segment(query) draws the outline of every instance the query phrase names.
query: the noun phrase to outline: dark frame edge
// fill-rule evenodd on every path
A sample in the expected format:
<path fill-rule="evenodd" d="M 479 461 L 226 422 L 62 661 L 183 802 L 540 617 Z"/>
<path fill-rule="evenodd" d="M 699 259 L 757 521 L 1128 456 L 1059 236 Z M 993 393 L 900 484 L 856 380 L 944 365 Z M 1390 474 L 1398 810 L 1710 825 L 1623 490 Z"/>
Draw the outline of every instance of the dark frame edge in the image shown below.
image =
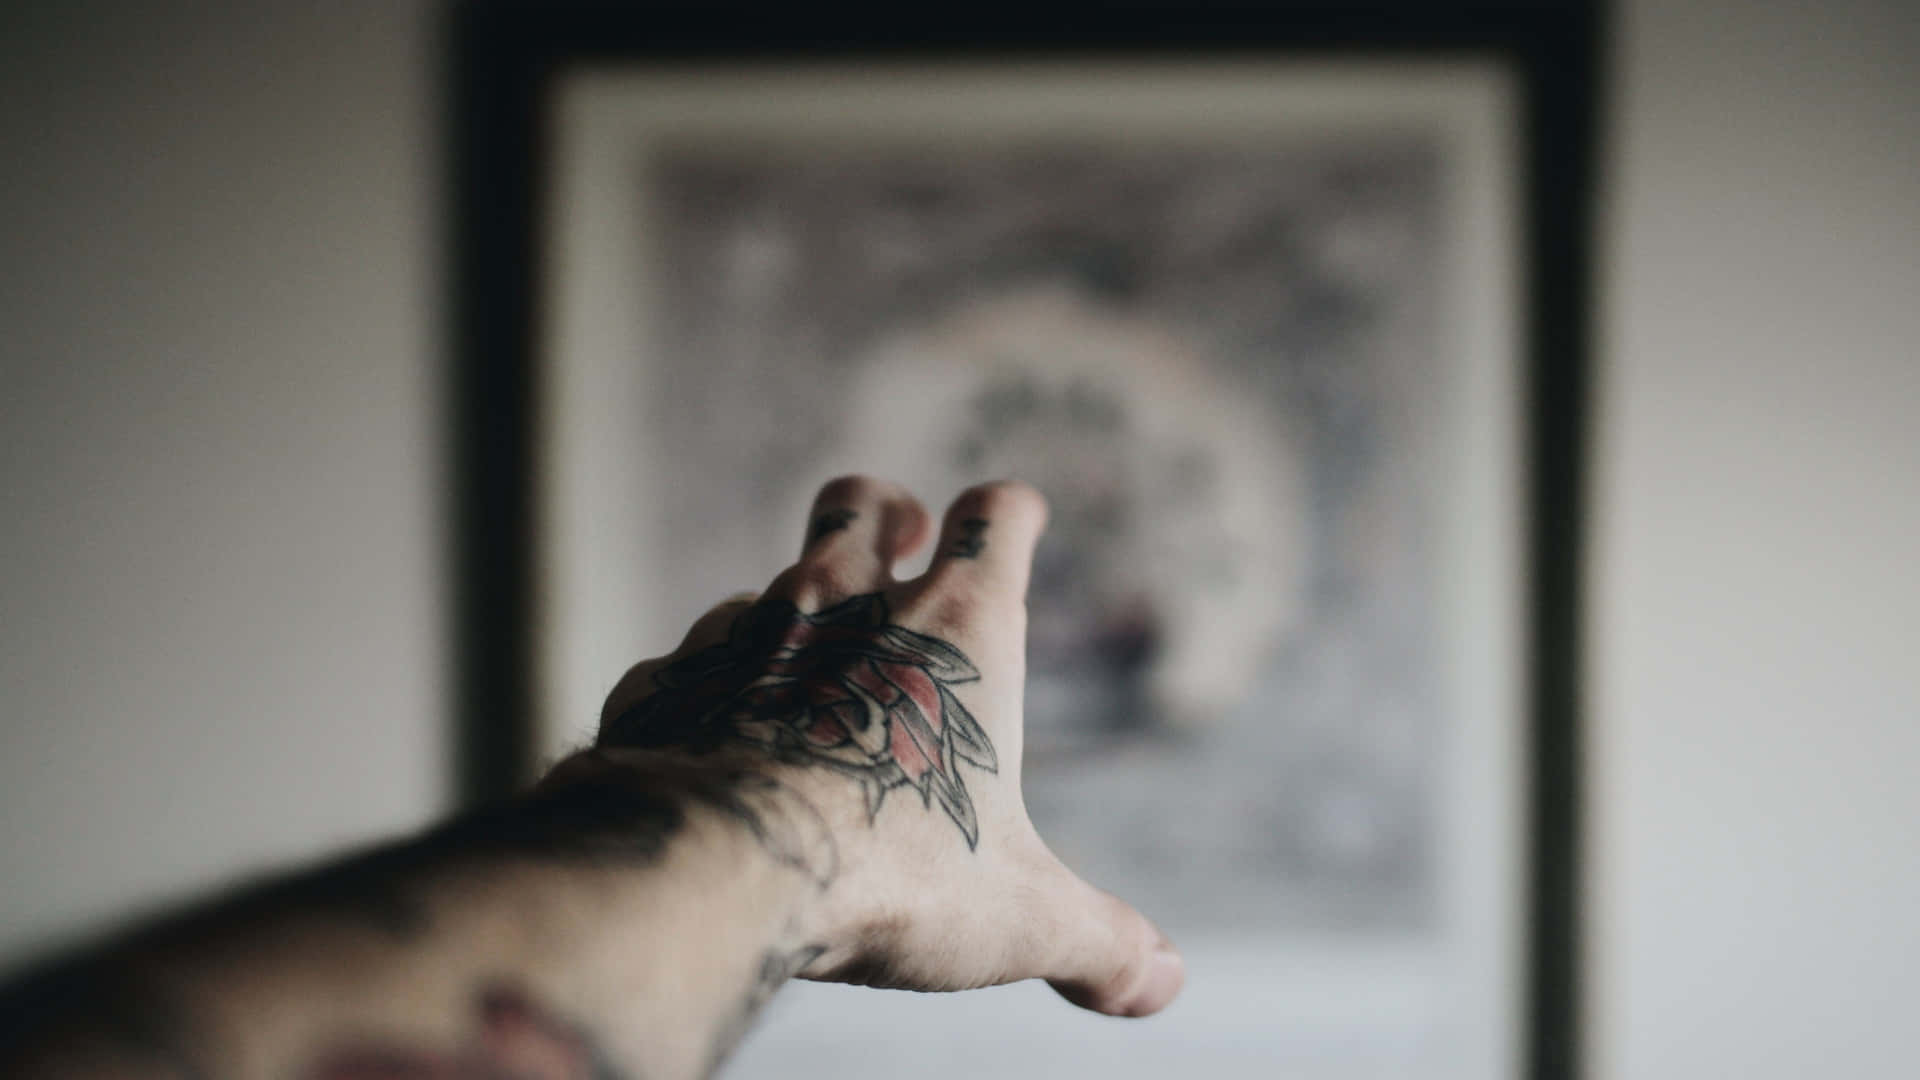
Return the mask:
<path fill-rule="evenodd" d="M 446 154 L 451 163 L 446 190 L 450 221 L 444 265 L 452 315 L 445 379 L 452 446 L 449 635 L 454 650 L 450 726 L 454 751 L 452 785 L 455 805 L 466 808 L 504 797 L 520 786 L 533 754 L 533 468 L 533 316 L 529 260 L 534 250 L 533 151 L 538 58 L 517 53 L 511 9 L 465 1 L 448 6 L 442 32 L 447 51 Z"/>
<path fill-rule="evenodd" d="M 1585 1040 L 1583 907 L 1584 777 L 1584 578 L 1594 300 L 1593 276 L 1607 4 L 1599 0 L 1570 8 L 1555 22 L 1541 26 L 1539 45 L 1527 54 L 1525 121 L 1527 260 L 1533 293 L 1528 307 L 1527 520 L 1528 637 L 1530 641 L 1527 902 L 1525 1074 L 1538 1080 L 1577 1080 L 1590 1058 Z"/>

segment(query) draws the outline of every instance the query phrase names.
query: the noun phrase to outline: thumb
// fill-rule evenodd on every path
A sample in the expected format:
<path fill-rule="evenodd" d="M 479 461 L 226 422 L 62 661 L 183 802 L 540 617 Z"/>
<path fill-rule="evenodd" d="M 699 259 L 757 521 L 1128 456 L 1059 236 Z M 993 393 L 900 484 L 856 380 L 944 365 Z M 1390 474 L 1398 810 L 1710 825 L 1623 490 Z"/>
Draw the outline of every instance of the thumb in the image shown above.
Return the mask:
<path fill-rule="evenodd" d="M 1108 1015 L 1138 1017 L 1161 1011 L 1179 993 L 1185 982 L 1185 965 L 1178 951 L 1150 920 L 1127 903 L 1068 874 L 1070 885 L 1063 892 L 1067 908 L 1054 925 L 1057 932 L 1048 950 L 1050 962 L 1046 977 L 1055 990 L 1073 1004 Z"/>

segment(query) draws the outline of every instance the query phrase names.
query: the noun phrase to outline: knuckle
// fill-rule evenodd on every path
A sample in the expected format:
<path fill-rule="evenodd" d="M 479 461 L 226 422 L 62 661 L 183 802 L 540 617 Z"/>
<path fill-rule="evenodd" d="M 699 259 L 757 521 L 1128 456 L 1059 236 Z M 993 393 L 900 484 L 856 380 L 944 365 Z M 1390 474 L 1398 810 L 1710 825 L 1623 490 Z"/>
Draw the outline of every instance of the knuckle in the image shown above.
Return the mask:
<path fill-rule="evenodd" d="M 923 505 L 909 494 L 903 493 L 899 497 L 890 501 L 882 517 L 883 527 L 891 533 L 917 533 L 927 528 L 931 520 L 929 513 Z"/>
<path fill-rule="evenodd" d="M 832 479 L 821 487 L 815 501 L 820 504 L 835 504 L 868 501 L 879 497 L 891 487 L 884 481 L 868 474 L 847 474 Z"/>
<path fill-rule="evenodd" d="M 694 622 L 676 651 L 675 656 L 690 653 L 724 638 L 740 614 L 758 602 L 760 594 L 748 592 L 735 595 L 709 609 Z"/>
<path fill-rule="evenodd" d="M 799 564 L 783 570 L 771 581 L 764 593 L 764 597 L 778 600 L 792 602 L 798 584 Z"/>
<path fill-rule="evenodd" d="M 1103 893 L 1096 907 L 1109 932 L 1101 937 L 1098 947 L 1106 968 L 1096 983 L 1098 996 L 1110 1006 L 1118 1006 L 1131 997 L 1146 980 L 1151 962 L 1155 936 L 1144 919 L 1116 898 Z"/>
<path fill-rule="evenodd" d="M 630 668 L 615 685 L 603 703 L 599 724 L 604 727 L 617 717 L 652 693 L 654 675 L 670 661 L 671 657 L 661 657 L 643 661 Z"/>
<path fill-rule="evenodd" d="M 1031 517 L 1044 519 L 1046 512 L 1046 500 L 1037 488 L 1021 480 L 1000 480 L 976 485 L 965 490 L 955 502 L 956 515 L 962 517 L 977 516 L 1005 518 L 1012 517 Z"/>
<path fill-rule="evenodd" d="M 742 612 L 758 602 L 761 594 L 757 592 L 742 592 L 729 597 L 710 608 L 696 620 L 693 631 L 689 635 L 689 641 L 694 640 L 702 632 L 717 627 L 724 627 Z"/>
<path fill-rule="evenodd" d="M 1144 982 L 1146 974 L 1147 954 L 1139 950 L 1130 950 L 1112 967 L 1106 977 L 1098 982 L 1097 997 L 1109 1007 L 1117 1007 L 1131 997 L 1134 990 Z"/>
<path fill-rule="evenodd" d="M 928 603 L 924 616 L 931 624 L 949 633 L 969 631 L 980 618 L 980 605 L 976 597 L 969 592 L 951 592 L 939 595 Z"/>
<path fill-rule="evenodd" d="M 982 650 L 978 659 L 993 656 L 995 665 L 1018 659 L 1017 651 L 1025 639 L 1028 610 L 1022 600 L 986 586 L 968 574 L 936 571 L 917 589 L 903 598 L 897 608 L 901 621 L 927 632 L 945 635 L 967 643 L 966 648 Z M 1002 649 L 1010 644 L 1017 652 L 1013 657 L 1002 656 Z"/>
<path fill-rule="evenodd" d="M 848 595 L 853 590 L 854 582 L 851 570 L 840 560 L 824 556 L 809 556 L 782 573 L 768 589 L 768 594 L 784 598 L 801 606 L 825 597 Z"/>
<path fill-rule="evenodd" d="M 909 598 L 908 607 L 916 617 L 930 624 L 945 627 L 967 626 L 976 621 L 985 605 L 983 585 L 976 575 L 964 568 L 946 562 L 930 570 L 920 588 Z"/>

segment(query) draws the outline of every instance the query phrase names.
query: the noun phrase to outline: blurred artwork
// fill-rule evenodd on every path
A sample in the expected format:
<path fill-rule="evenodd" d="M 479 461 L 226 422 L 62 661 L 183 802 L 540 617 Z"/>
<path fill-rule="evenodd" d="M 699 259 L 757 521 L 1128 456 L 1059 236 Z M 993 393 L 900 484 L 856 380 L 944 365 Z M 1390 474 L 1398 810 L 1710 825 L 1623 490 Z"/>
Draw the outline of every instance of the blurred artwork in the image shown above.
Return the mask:
<path fill-rule="evenodd" d="M 676 556 L 667 607 L 690 615 L 792 559 L 813 489 L 839 472 L 877 473 L 908 483 L 935 511 L 966 484 L 997 477 L 1022 477 L 1048 495 L 1054 517 L 1037 557 L 1030 603 L 1027 793 L 1039 829 L 1069 863 L 1152 913 L 1170 928 L 1421 935 L 1434 920 L 1438 782 L 1449 722 L 1434 683 L 1435 500 L 1422 477 L 1432 454 L 1441 205 L 1439 153 L 1417 133 L 1222 146 L 1060 142 L 947 144 L 662 139 L 641 162 L 657 310 L 645 424 L 665 478 L 653 480 L 661 543 Z"/>

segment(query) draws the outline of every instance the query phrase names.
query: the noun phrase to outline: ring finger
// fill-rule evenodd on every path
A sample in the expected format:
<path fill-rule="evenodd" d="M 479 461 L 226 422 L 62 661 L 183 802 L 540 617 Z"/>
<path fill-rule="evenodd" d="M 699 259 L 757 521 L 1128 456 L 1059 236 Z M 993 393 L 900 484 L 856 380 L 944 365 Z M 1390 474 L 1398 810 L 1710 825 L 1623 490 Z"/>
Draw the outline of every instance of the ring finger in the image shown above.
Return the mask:
<path fill-rule="evenodd" d="M 799 561 L 768 590 L 771 594 L 784 596 L 803 609 L 816 608 L 846 597 L 882 590 L 893 583 L 892 566 L 922 546 L 931 530 L 931 519 L 924 507 L 900 485 L 864 476 L 845 476 L 825 484 L 814 500 Z"/>

